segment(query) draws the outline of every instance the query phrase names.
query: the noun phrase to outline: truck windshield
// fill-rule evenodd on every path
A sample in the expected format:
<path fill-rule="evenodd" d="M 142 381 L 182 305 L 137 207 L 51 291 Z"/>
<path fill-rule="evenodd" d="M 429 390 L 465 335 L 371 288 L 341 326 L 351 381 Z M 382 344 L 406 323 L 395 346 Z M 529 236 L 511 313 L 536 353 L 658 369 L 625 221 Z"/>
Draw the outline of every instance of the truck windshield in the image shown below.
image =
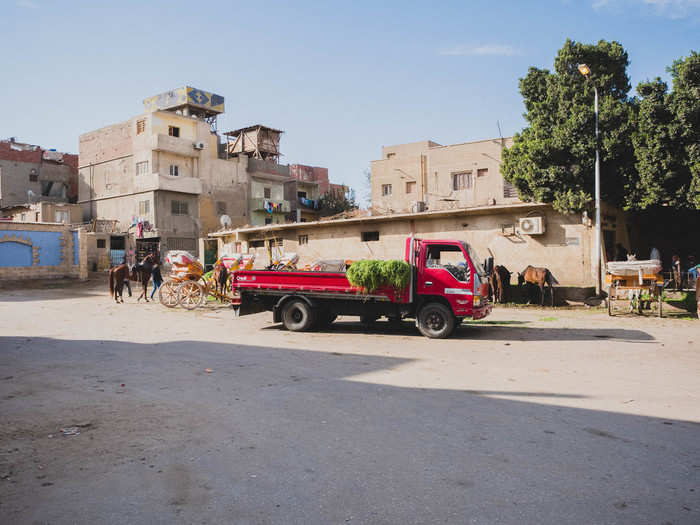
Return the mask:
<path fill-rule="evenodd" d="M 466 252 L 470 258 L 477 272 L 480 277 L 484 278 L 486 277 L 486 273 L 482 265 L 481 260 L 476 253 L 472 247 L 468 243 L 462 242 L 463 246 Z"/>

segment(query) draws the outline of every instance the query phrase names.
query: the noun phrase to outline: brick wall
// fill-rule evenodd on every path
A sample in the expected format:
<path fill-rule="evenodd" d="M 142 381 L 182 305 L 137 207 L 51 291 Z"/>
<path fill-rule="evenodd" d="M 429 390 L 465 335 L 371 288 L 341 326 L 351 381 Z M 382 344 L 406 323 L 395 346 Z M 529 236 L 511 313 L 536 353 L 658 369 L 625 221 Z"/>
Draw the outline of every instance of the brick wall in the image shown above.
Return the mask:
<path fill-rule="evenodd" d="M 76 230 L 59 224 L 0 222 L 0 280 L 74 278 L 87 279 L 87 254 L 86 235 L 84 229 Z"/>

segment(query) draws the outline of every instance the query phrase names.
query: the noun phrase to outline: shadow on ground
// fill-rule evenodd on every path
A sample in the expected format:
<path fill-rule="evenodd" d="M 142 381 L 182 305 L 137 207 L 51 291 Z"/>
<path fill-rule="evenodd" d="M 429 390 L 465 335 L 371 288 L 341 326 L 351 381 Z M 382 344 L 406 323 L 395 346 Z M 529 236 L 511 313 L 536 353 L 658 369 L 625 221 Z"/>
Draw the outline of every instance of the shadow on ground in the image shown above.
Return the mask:
<path fill-rule="evenodd" d="M 365 355 L 181 340 L 151 345 L 114 341 L 0 337 L 0 475 L 0 512 L 11 523 L 225 523 L 539 523 L 697 523 L 700 464 L 700 424 L 545 404 L 579 398 L 566 392 L 519 392 L 396 387 L 362 381 L 363 375 L 411 365 L 411 360 L 380 355 Z M 65 438 L 58 429 L 80 424 L 80 434 Z M 562 331 L 549 332 L 554 338 L 571 337 Z M 515 396 L 523 400 L 497 399 L 490 395 Z"/>
<path fill-rule="evenodd" d="M 632 342 L 650 342 L 656 339 L 645 331 L 631 329 L 597 328 L 590 329 L 551 327 L 534 327 L 520 326 L 527 323 L 526 321 L 494 321 L 489 323 L 479 322 L 465 322 L 456 328 L 451 338 L 456 339 L 486 340 L 545 341 L 579 341 L 614 340 Z M 325 333 L 344 334 L 379 334 L 423 337 L 415 326 L 414 321 L 402 321 L 401 323 L 378 321 L 369 329 L 359 322 L 345 321 L 339 321 L 320 331 Z M 285 330 L 282 324 L 265 326 L 262 330 Z"/>

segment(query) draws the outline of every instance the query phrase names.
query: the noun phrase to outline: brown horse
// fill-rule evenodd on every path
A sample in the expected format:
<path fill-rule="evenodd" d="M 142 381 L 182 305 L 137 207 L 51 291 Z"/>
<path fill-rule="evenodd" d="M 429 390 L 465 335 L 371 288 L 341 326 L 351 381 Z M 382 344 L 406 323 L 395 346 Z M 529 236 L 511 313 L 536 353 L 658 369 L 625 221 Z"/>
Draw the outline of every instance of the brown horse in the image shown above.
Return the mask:
<path fill-rule="evenodd" d="M 123 292 L 124 281 L 128 279 L 133 281 L 142 283 L 142 293 L 138 296 L 137 303 L 143 297 L 148 303 L 147 290 L 147 285 L 150 280 L 153 266 L 157 260 L 155 254 L 150 254 L 145 257 L 141 263 L 134 266 L 131 272 L 126 264 L 119 265 L 109 270 L 109 282 L 110 296 L 114 298 L 116 303 L 123 302 L 122 292 Z"/>
<path fill-rule="evenodd" d="M 489 277 L 489 282 L 493 295 L 494 301 L 501 303 L 505 302 L 510 286 L 510 282 L 511 272 L 508 271 L 507 268 L 501 265 L 497 265 L 493 269 Z"/>
<path fill-rule="evenodd" d="M 553 284 L 558 284 L 558 282 L 547 268 L 535 267 L 529 265 L 520 273 L 518 273 L 518 285 L 520 289 L 524 283 L 531 283 L 539 286 L 541 294 L 541 306 L 544 306 L 545 292 L 545 284 L 549 285 L 549 289 L 551 298 L 551 305 L 554 306 Z"/>
<path fill-rule="evenodd" d="M 221 302 L 224 302 L 223 297 L 228 290 L 228 279 L 229 275 L 228 271 L 226 267 L 223 263 L 220 263 L 215 265 L 213 272 L 213 278 L 215 282 L 216 286 L 216 290 L 221 294 L 220 298 Z"/>

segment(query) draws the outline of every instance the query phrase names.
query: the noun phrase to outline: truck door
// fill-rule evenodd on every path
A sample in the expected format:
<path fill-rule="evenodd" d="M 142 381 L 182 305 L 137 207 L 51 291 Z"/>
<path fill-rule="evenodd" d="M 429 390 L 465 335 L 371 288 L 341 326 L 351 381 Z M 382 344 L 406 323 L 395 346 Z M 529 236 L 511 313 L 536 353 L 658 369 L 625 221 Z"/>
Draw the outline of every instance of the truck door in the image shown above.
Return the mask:
<path fill-rule="evenodd" d="M 473 306 L 473 269 L 460 243 L 426 242 L 421 251 L 419 266 L 419 276 L 417 284 L 417 292 L 421 295 L 433 295 L 445 297 L 450 304 L 456 316 L 466 316 L 471 315 Z"/>

